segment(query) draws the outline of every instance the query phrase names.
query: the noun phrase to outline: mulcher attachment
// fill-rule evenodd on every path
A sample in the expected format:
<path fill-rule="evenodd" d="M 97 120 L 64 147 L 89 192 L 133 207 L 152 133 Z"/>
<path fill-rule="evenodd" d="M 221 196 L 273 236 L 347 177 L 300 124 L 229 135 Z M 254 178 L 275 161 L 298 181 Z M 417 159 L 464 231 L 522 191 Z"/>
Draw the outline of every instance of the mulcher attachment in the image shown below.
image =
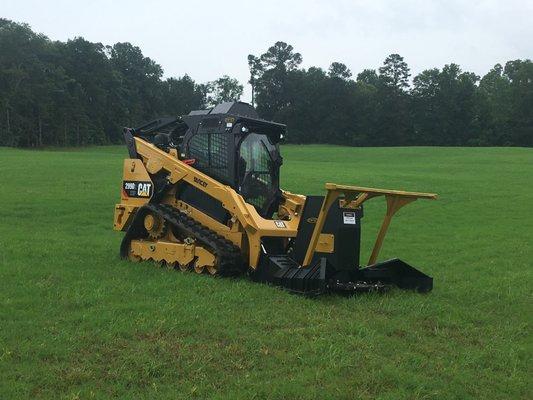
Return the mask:
<path fill-rule="evenodd" d="M 393 214 L 401 207 L 417 198 L 432 195 L 343 186 L 327 184 L 328 192 L 326 196 L 307 196 L 293 248 L 288 254 L 272 255 L 267 249 L 254 276 L 257 280 L 274 284 L 292 292 L 311 296 L 335 292 L 349 295 L 360 292 L 382 292 L 394 287 L 422 292 L 432 291 L 433 283 L 432 278 L 397 258 L 381 262 L 375 262 L 385 234 Z M 355 206 L 361 193 L 365 194 L 360 203 L 369 197 L 386 196 L 388 210 L 367 267 L 360 267 L 360 249 L 362 206 Z M 329 250 L 316 251 L 320 235 L 326 245 L 330 237 Z M 335 201 L 343 193 L 343 202 Z M 346 199 L 351 195 L 351 205 Z"/>
<path fill-rule="evenodd" d="M 364 268 L 360 268 L 337 270 L 324 258 L 320 258 L 311 266 L 303 268 L 291 258 L 285 255 L 268 256 L 268 264 L 255 273 L 256 280 L 268 282 L 294 293 L 310 296 L 316 296 L 326 293 L 339 293 L 349 295 L 361 292 L 381 292 L 386 291 L 395 286 L 402 289 L 415 290 L 422 293 L 431 291 L 433 284 L 432 278 L 398 259 L 393 259 Z"/>

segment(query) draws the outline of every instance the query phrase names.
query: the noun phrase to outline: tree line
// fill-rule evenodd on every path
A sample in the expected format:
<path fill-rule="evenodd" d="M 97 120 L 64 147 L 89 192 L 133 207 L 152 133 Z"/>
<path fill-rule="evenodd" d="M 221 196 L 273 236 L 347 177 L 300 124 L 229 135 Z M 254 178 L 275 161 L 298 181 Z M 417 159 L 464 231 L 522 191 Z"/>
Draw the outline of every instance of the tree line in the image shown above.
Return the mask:
<path fill-rule="evenodd" d="M 512 60 L 503 65 L 497 64 L 482 78 L 452 63 L 443 67 L 426 70 L 413 77 L 405 60 L 398 54 L 389 55 L 378 70 L 367 69 L 354 76 L 346 65 L 340 62 L 333 62 L 327 71 L 317 67 L 301 68 L 302 56 L 286 43 L 277 42 L 261 55 L 248 55 L 252 101 L 263 118 L 288 124 L 287 141 L 295 143 L 327 143 L 357 146 L 429 145 L 472 146 L 533 146 L 533 63 L 529 60 Z M 235 79 L 225 75 L 213 82 L 197 83 L 189 76 L 164 78 L 161 66 L 142 54 L 141 49 L 129 43 L 117 43 L 111 46 L 90 42 L 80 37 L 64 42 L 50 40 L 44 35 L 33 32 L 28 25 L 0 19 L 0 145 L 25 147 L 58 146 L 122 143 L 122 126 L 135 126 L 162 115 L 180 115 L 224 101 L 239 100 L 244 87 Z"/>
<path fill-rule="evenodd" d="M 423 71 L 410 81 L 411 74 L 408 65 L 399 54 L 389 55 L 378 70 L 366 69 L 354 78 L 346 65 L 339 62 L 333 62 L 327 71 L 317 67 L 301 68 L 302 56 L 286 43 L 278 42 L 260 56 L 248 56 L 253 95 L 259 112 L 266 118 L 288 123 L 290 128 L 289 140 L 299 143 L 329 143 L 360 146 L 423 145 L 476 146 L 533 146 L 533 63 L 529 60 L 510 60 L 504 66 L 497 64 L 482 78 L 473 73 L 464 71 L 456 64 L 448 64 L 441 69 L 435 68 Z"/>
<path fill-rule="evenodd" d="M 227 75 L 206 84 L 198 84 L 187 75 L 177 78 L 163 79 L 163 71 L 160 65 L 142 54 L 141 49 L 129 43 L 117 43 L 111 46 L 90 42 L 80 37 L 64 42 L 49 40 L 45 35 L 34 33 L 28 25 L 0 19 L 0 145 L 25 147 L 54 146 L 76 146 L 94 144 L 122 143 L 122 126 L 135 126 L 164 115 L 182 115 L 192 110 L 242 96 L 243 86 Z"/>

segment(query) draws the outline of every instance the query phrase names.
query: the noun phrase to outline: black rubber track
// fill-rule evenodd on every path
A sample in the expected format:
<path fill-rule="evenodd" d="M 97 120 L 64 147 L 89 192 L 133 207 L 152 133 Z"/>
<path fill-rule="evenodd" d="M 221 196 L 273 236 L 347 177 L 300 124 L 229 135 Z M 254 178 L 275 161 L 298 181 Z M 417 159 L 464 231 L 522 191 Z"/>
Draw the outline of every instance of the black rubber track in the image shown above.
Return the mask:
<path fill-rule="evenodd" d="M 241 275 L 245 273 L 247 269 L 241 255 L 239 248 L 230 241 L 191 218 L 187 215 L 169 205 L 163 204 L 147 204 L 139 208 L 122 241 L 120 248 L 120 256 L 127 259 L 130 248 L 130 244 L 132 240 L 146 238 L 148 233 L 144 227 L 144 218 L 148 213 L 152 213 L 161 217 L 170 225 L 170 228 L 181 236 L 190 237 L 194 238 L 197 244 L 211 252 L 215 255 L 217 264 L 217 275 L 228 277 Z"/>

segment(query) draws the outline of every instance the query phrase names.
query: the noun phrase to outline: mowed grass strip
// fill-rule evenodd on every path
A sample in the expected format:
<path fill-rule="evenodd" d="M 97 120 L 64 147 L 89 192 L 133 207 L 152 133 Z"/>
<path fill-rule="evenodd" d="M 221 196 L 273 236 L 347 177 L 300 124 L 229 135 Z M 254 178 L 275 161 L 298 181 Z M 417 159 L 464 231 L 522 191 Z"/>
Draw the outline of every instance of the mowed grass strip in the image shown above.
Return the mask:
<path fill-rule="evenodd" d="M 117 258 L 122 234 L 112 231 L 113 208 L 119 197 L 124 148 L 120 146 L 67 151 L 29 151 L 0 148 L 1 193 L 0 198 L 0 399 L 214 398 L 225 399 L 297 398 L 302 399 L 342 398 L 347 399 L 528 399 L 532 397 L 531 374 L 531 270 L 533 230 L 533 149 L 513 148 L 351 148 L 328 146 L 284 146 L 282 150 L 285 160 L 282 170 L 282 187 L 297 193 L 321 194 L 325 182 L 329 182 L 439 193 L 439 201 L 418 201 L 401 210 L 391 226 L 380 258 L 397 256 L 435 277 L 435 290 L 426 295 L 396 290 L 382 295 L 362 295 L 350 298 L 329 296 L 313 300 L 288 294 L 275 288 L 240 280 L 219 279 L 172 271 L 152 263 L 131 264 Z M 367 258 L 385 207 L 379 199 L 370 201 L 363 220 L 363 261 Z"/>

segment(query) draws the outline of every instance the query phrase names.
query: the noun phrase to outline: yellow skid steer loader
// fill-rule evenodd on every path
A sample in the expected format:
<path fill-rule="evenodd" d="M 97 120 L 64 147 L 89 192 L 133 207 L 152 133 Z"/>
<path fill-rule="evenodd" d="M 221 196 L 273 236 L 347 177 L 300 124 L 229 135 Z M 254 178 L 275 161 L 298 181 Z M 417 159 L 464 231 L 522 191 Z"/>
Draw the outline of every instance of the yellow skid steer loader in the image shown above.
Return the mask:
<path fill-rule="evenodd" d="M 426 292 L 432 290 L 432 278 L 398 259 L 378 262 L 378 255 L 392 217 L 399 208 L 418 199 L 436 199 L 436 194 L 377 189 L 326 183 L 324 196 L 299 195 L 280 189 L 279 178 L 282 161 L 279 146 L 286 129 L 285 125 L 260 119 L 252 106 L 241 102 L 221 103 L 212 109 L 195 111 L 181 117 L 159 119 L 137 128 L 124 128 L 124 135 L 130 157 L 124 160 L 121 202 L 115 206 L 114 229 L 125 232 L 120 251 L 121 256 L 134 261 L 151 260 L 168 264 L 182 270 L 224 276 L 248 275 L 254 280 L 273 284 L 293 292 L 312 296 L 329 292 L 354 293 L 360 291 L 378 291 L 394 286 Z M 361 221 L 364 202 L 377 197 L 385 197 L 387 210 L 368 263 L 361 267 L 360 256 Z"/>

